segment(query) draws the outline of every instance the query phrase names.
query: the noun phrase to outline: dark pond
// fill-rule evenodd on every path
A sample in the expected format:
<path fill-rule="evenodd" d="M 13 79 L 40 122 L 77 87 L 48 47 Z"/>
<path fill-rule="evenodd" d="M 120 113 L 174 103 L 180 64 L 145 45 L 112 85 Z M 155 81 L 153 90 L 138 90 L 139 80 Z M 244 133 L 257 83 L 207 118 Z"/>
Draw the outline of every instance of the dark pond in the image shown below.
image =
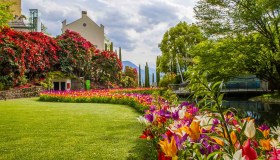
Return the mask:
<path fill-rule="evenodd" d="M 239 114 L 242 114 L 246 116 L 250 116 L 254 118 L 258 124 L 265 123 L 270 124 L 268 125 L 273 126 L 280 125 L 280 104 L 270 104 L 258 102 L 254 102 L 248 101 L 248 98 L 225 98 L 223 102 L 223 106 L 235 108 L 238 110 Z"/>

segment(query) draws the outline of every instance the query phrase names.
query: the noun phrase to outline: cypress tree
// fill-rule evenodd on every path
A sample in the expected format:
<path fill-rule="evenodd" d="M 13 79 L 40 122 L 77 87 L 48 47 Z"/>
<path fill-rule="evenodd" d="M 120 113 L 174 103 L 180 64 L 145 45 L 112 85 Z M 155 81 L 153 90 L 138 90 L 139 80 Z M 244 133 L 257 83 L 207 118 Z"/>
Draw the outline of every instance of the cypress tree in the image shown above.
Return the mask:
<path fill-rule="evenodd" d="M 157 55 L 156 66 L 156 79 L 157 85 L 159 85 L 160 79 L 160 71 L 159 67 L 160 59 Z"/>
<path fill-rule="evenodd" d="M 141 67 L 139 63 L 139 69 L 138 67 L 139 72 L 138 70 L 139 74 L 138 79 L 139 83 L 139 87 L 143 86 L 141 84 Z"/>
<path fill-rule="evenodd" d="M 107 47 L 108 47 L 106 42 L 105 45 L 105 51 L 107 51 Z"/>
<path fill-rule="evenodd" d="M 152 73 L 152 83 L 154 83 L 154 73 Z"/>
<path fill-rule="evenodd" d="M 119 60 L 122 61 L 122 60 L 121 47 L 119 47 Z"/>
<path fill-rule="evenodd" d="M 150 87 L 149 76 L 149 69 L 148 64 L 146 61 L 145 72 L 145 87 Z"/>
<path fill-rule="evenodd" d="M 111 52 L 113 52 L 113 42 L 111 42 L 110 49 Z"/>

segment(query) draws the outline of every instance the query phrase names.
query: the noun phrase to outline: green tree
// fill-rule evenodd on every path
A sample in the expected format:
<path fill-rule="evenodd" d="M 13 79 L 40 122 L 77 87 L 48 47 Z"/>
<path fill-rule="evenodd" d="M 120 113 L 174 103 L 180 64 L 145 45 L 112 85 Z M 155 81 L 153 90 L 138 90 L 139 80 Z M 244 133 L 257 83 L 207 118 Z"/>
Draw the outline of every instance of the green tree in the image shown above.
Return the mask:
<path fill-rule="evenodd" d="M 254 58 L 250 61 L 252 66 L 256 66 L 261 64 L 260 68 L 251 68 L 252 73 L 258 74 L 260 78 L 270 81 L 272 86 L 280 91 L 280 32 L 279 28 L 280 18 L 280 0 L 207 0 L 200 0 L 195 8 L 195 13 L 198 20 L 198 24 L 203 30 L 207 34 L 213 38 L 231 36 L 236 37 L 240 34 L 247 36 L 253 34 L 259 38 L 255 39 L 251 45 L 257 46 L 261 46 L 260 50 L 254 53 Z M 248 44 L 241 45 L 244 46 L 248 46 Z"/>
<path fill-rule="evenodd" d="M 190 49 L 190 54 L 192 58 L 193 65 L 189 69 L 190 73 L 199 72 L 203 72 L 207 71 L 208 75 L 207 77 L 209 81 L 222 81 L 222 80 L 226 81 L 234 77 L 238 76 L 242 74 L 249 74 L 245 67 L 248 65 L 248 61 L 250 57 L 249 55 L 244 53 L 254 50 L 252 46 L 247 46 L 237 47 L 244 42 L 248 41 L 248 39 L 234 38 L 227 37 L 229 38 L 225 38 L 216 40 L 210 40 L 204 41 L 195 46 L 191 51 Z"/>
<path fill-rule="evenodd" d="M 145 72 L 145 87 L 150 87 L 149 73 L 149 69 L 148 64 L 146 61 Z"/>
<path fill-rule="evenodd" d="M 141 80 L 142 82 L 141 77 L 141 67 L 139 63 L 139 69 L 138 67 L 139 73 L 139 77 L 138 75 L 139 78 L 138 79 L 139 87 L 142 87 Z"/>
<path fill-rule="evenodd" d="M 110 47 L 110 51 L 113 52 L 113 42 L 111 42 Z"/>
<path fill-rule="evenodd" d="M 154 83 L 154 73 L 152 73 L 152 83 Z"/>
<path fill-rule="evenodd" d="M 157 56 L 156 63 L 156 79 L 157 85 L 159 85 L 160 79 L 160 67 L 159 69 L 160 60 L 159 56 Z"/>
<path fill-rule="evenodd" d="M 171 28 L 165 33 L 161 42 L 159 46 L 162 52 L 162 56 L 160 57 L 160 61 L 159 68 L 162 72 L 166 73 L 168 72 L 172 72 L 176 74 L 178 73 L 178 65 L 180 65 L 182 70 L 186 71 L 187 69 L 186 61 L 187 61 L 189 49 L 200 42 L 205 39 L 199 28 L 194 24 L 189 25 L 185 22 L 181 22 L 176 25 L 176 26 Z"/>
<path fill-rule="evenodd" d="M 11 12 L 10 7 L 14 4 L 10 2 L 2 2 L 1 0 L 0 5 L 0 28 L 5 27 L 3 26 L 8 26 L 8 22 L 13 19 L 13 16 Z"/>
<path fill-rule="evenodd" d="M 159 86 L 162 87 L 168 87 L 169 84 L 174 84 L 176 81 L 176 74 L 172 73 L 168 72 L 170 73 L 165 74 L 160 81 Z"/>
<path fill-rule="evenodd" d="M 122 61 L 122 58 L 121 47 L 119 47 L 119 60 Z"/>

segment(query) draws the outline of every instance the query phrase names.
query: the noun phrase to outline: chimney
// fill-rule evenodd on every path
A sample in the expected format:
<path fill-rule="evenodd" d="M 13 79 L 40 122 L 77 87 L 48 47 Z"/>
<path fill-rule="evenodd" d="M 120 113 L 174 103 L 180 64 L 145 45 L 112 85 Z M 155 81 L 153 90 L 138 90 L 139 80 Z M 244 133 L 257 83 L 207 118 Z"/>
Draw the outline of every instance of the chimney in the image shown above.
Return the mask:
<path fill-rule="evenodd" d="M 86 15 L 87 17 L 87 11 L 82 11 L 82 17 L 83 19 Z"/>

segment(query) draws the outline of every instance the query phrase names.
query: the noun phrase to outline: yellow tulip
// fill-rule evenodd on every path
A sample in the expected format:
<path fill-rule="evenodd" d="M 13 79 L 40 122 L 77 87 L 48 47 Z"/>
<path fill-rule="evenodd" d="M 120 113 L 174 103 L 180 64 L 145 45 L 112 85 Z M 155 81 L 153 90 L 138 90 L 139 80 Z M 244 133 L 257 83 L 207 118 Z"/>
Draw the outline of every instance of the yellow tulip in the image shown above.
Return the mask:
<path fill-rule="evenodd" d="M 174 137 L 172 137 L 171 140 L 170 144 L 167 139 L 162 140 L 164 141 L 161 140 L 159 143 L 159 146 L 160 144 L 162 150 L 165 154 L 166 156 L 171 157 L 173 158 L 173 156 L 175 160 L 177 156 L 176 153 L 177 155 L 177 150 L 176 143 Z"/>
<path fill-rule="evenodd" d="M 185 130 L 186 128 L 186 132 L 190 137 L 193 141 L 197 141 L 198 140 L 200 136 L 200 132 L 201 130 L 198 122 L 192 121 L 191 125 L 189 126 L 191 127 L 186 127 Z"/>
<path fill-rule="evenodd" d="M 260 145 L 263 150 L 270 151 L 272 148 L 270 143 L 270 139 L 264 140 L 266 139 L 261 139 L 260 141 Z"/>

